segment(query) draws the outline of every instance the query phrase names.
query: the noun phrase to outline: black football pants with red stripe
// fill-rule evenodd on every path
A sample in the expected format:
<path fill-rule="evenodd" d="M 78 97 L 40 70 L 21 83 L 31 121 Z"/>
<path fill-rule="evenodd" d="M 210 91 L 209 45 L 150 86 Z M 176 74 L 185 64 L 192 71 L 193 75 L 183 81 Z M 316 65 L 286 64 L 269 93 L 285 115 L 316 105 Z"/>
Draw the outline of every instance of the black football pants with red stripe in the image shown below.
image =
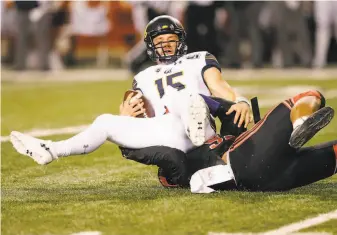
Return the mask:
<path fill-rule="evenodd" d="M 274 108 L 250 130 L 240 135 L 231 146 L 229 156 L 230 162 L 235 178 L 237 186 L 239 190 L 257 191 L 282 191 L 304 186 L 331 176 L 336 173 L 337 149 L 337 140 L 315 146 L 298 149 L 294 149 L 288 144 L 293 128 L 290 118 L 290 111 L 294 104 L 295 97 L 285 101 Z M 323 96 L 321 96 L 322 102 L 321 108 L 326 104 Z"/>

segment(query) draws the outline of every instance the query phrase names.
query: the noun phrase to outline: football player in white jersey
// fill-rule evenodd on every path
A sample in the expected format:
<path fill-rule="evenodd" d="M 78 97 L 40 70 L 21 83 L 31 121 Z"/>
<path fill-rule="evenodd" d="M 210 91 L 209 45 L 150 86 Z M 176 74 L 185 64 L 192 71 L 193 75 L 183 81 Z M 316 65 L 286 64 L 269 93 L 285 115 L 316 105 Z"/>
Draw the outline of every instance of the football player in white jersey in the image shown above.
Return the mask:
<path fill-rule="evenodd" d="M 133 89 L 139 91 L 151 104 L 154 109 L 156 116 L 164 115 L 169 111 L 179 115 L 187 111 L 185 102 L 180 102 L 182 96 L 187 96 L 192 93 L 201 94 L 207 103 L 208 96 L 212 96 L 235 102 L 228 111 L 227 114 L 233 116 L 234 125 L 236 122 L 239 128 L 244 124 L 245 129 L 251 121 L 252 117 L 250 110 L 249 102 L 243 97 L 239 97 L 229 85 L 221 76 L 221 68 L 215 57 L 206 51 L 198 52 L 187 54 L 186 33 L 183 27 L 179 21 L 171 16 L 164 15 L 155 18 L 149 22 L 145 30 L 144 40 L 147 47 L 147 52 L 149 56 L 157 65 L 152 66 L 137 74 L 134 78 L 133 85 Z M 199 144 L 207 139 L 198 137 L 207 135 L 200 135 L 198 132 L 204 131 L 215 134 L 211 125 L 207 124 L 201 119 L 203 129 L 194 131 L 189 129 L 189 135 L 193 143 Z M 135 117 L 135 113 L 139 114 L 142 106 L 132 112 L 127 102 L 121 105 L 121 113 L 125 113 Z M 190 124 L 191 120 L 187 119 L 188 114 L 182 115 L 182 120 L 185 127 Z M 129 109 L 131 112 L 124 111 L 122 108 Z M 211 108 L 211 103 L 206 104 Z M 174 107 L 173 110 L 169 107 Z M 174 90 L 179 92 L 172 92 Z"/>
<path fill-rule="evenodd" d="M 145 40 L 147 44 L 149 56 L 158 62 L 157 66 L 151 67 L 135 77 L 135 89 L 140 89 L 142 93 L 151 103 L 157 116 L 149 119 L 143 119 L 105 114 L 98 116 L 94 122 L 84 131 L 69 139 L 57 142 L 41 140 L 15 131 L 11 132 L 11 141 L 16 150 L 20 153 L 28 156 L 40 164 L 46 164 L 60 157 L 89 153 L 95 150 L 107 140 L 124 147 L 137 149 L 152 146 L 165 146 L 175 148 L 186 152 L 195 146 L 199 146 L 216 133 L 210 124 L 208 108 L 204 100 L 199 94 L 216 96 L 238 102 L 231 107 L 228 113 L 236 111 L 235 122 L 240 118 L 239 127 L 244 121 L 247 126 L 250 120 L 250 108 L 247 102 L 241 102 L 227 83 L 221 79 L 220 67 L 214 57 L 206 52 L 194 53 L 184 56 L 187 48 L 185 44 L 185 31 L 177 20 L 168 16 L 161 16 L 150 22 L 147 26 Z M 163 116 L 165 107 L 169 109 L 169 114 Z"/>

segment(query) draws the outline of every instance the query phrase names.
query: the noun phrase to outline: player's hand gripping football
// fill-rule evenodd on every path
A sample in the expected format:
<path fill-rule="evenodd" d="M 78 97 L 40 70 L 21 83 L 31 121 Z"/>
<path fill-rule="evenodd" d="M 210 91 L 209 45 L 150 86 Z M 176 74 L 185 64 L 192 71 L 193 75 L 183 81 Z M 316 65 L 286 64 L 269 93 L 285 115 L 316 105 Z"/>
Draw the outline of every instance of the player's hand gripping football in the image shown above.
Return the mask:
<path fill-rule="evenodd" d="M 127 97 L 125 101 L 124 100 L 120 106 L 120 115 L 123 116 L 128 116 L 135 117 L 141 114 L 145 113 L 144 103 L 142 99 L 140 98 L 136 98 L 132 99 L 133 95 L 133 93 L 130 93 Z"/>
<path fill-rule="evenodd" d="M 236 113 L 234 119 L 234 124 L 238 123 L 238 128 L 239 126 L 240 128 L 244 121 L 245 122 L 245 126 L 243 127 L 247 128 L 248 124 L 253 121 L 253 116 L 249 105 L 245 102 L 240 102 L 231 106 L 229 110 L 228 110 L 226 114 L 229 115 L 235 111 L 236 111 Z"/>

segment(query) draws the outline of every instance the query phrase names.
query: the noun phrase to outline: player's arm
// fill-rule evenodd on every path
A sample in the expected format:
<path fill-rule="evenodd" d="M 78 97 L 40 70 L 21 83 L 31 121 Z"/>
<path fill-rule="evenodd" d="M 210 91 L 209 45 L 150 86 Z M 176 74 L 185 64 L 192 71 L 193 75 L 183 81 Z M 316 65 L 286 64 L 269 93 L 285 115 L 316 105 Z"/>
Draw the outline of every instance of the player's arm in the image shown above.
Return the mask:
<path fill-rule="evenodd" d="M 252 116 L 249 101 L 243 97 L 240 97 L 234 90 L 226 81 L 222 79 L 221 73 L 221 69 L 219 64 L 214 56 L 210 54 L 206 54 L 205 59 L 205 65 L 203 69 L 203 78 L 210 91 L 213 96 L 235 102 L 231 107 L 226 114 L 229 115 L 235 112 L 234 123 L 238 123 L 238 127 L 241 127 L 244 122 L 245 124 L 245 129 L 252 120 Z"/>
<path fill-rule="evenodd" d="M 222 79 L 221 72 L 221 67 L 217 60 L 212 54 L 208 53 L 206 53 L 203 57 L 198 60 L 202 63 L 201 64 L 202 68 L 201 68 L 203 80 L 213 96 L 217 97 L 231 101 L 235 102 L 237 96 L 235 92 L 231 87 L 226 81 Z"/>
<path fill-rule="evenodd" d="M 207 69 L 206 69 L 204 73 L 204 80 L 206 84 L 211 92 L 213 96 L 217 97 L 231 101 L 235 101 L 237 96 L 235 92 L 226 81 L 222 79 L 221 73 L 217 67 L 211 67 Z"/>

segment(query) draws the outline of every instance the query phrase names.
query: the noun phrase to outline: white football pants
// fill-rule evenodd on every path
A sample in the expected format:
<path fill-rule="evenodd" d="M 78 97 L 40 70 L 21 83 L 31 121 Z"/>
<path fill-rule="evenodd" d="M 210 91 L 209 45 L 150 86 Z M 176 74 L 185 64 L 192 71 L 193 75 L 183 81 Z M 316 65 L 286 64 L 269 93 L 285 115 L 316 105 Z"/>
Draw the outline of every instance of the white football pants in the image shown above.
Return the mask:
<path fill-rule="evenodd" d="M 53 146 L 56 152 L 59 157 L 64 156 L 75 155 L 89 153 L 95 150 L 107 140 L 124 147 L 136 149 L 153 146 L 165 146 L 179 149 L 186 152 L 194 147 L 185 130 L 188 125 L 187 121 L 188 119 L 189 94 L 180 92 L 176 92 L 174 96 L 166 97 L 170 113 L 165 115 L 152 118 L 137 118 L 107 114 L 100 115 L 95 120 L 87 129 L 71 138 L 63 141 L 53 142 Z M 206 129 L 206 138 L 208 139 L 214 136 L 215 132 L 209 124 Z"/>

